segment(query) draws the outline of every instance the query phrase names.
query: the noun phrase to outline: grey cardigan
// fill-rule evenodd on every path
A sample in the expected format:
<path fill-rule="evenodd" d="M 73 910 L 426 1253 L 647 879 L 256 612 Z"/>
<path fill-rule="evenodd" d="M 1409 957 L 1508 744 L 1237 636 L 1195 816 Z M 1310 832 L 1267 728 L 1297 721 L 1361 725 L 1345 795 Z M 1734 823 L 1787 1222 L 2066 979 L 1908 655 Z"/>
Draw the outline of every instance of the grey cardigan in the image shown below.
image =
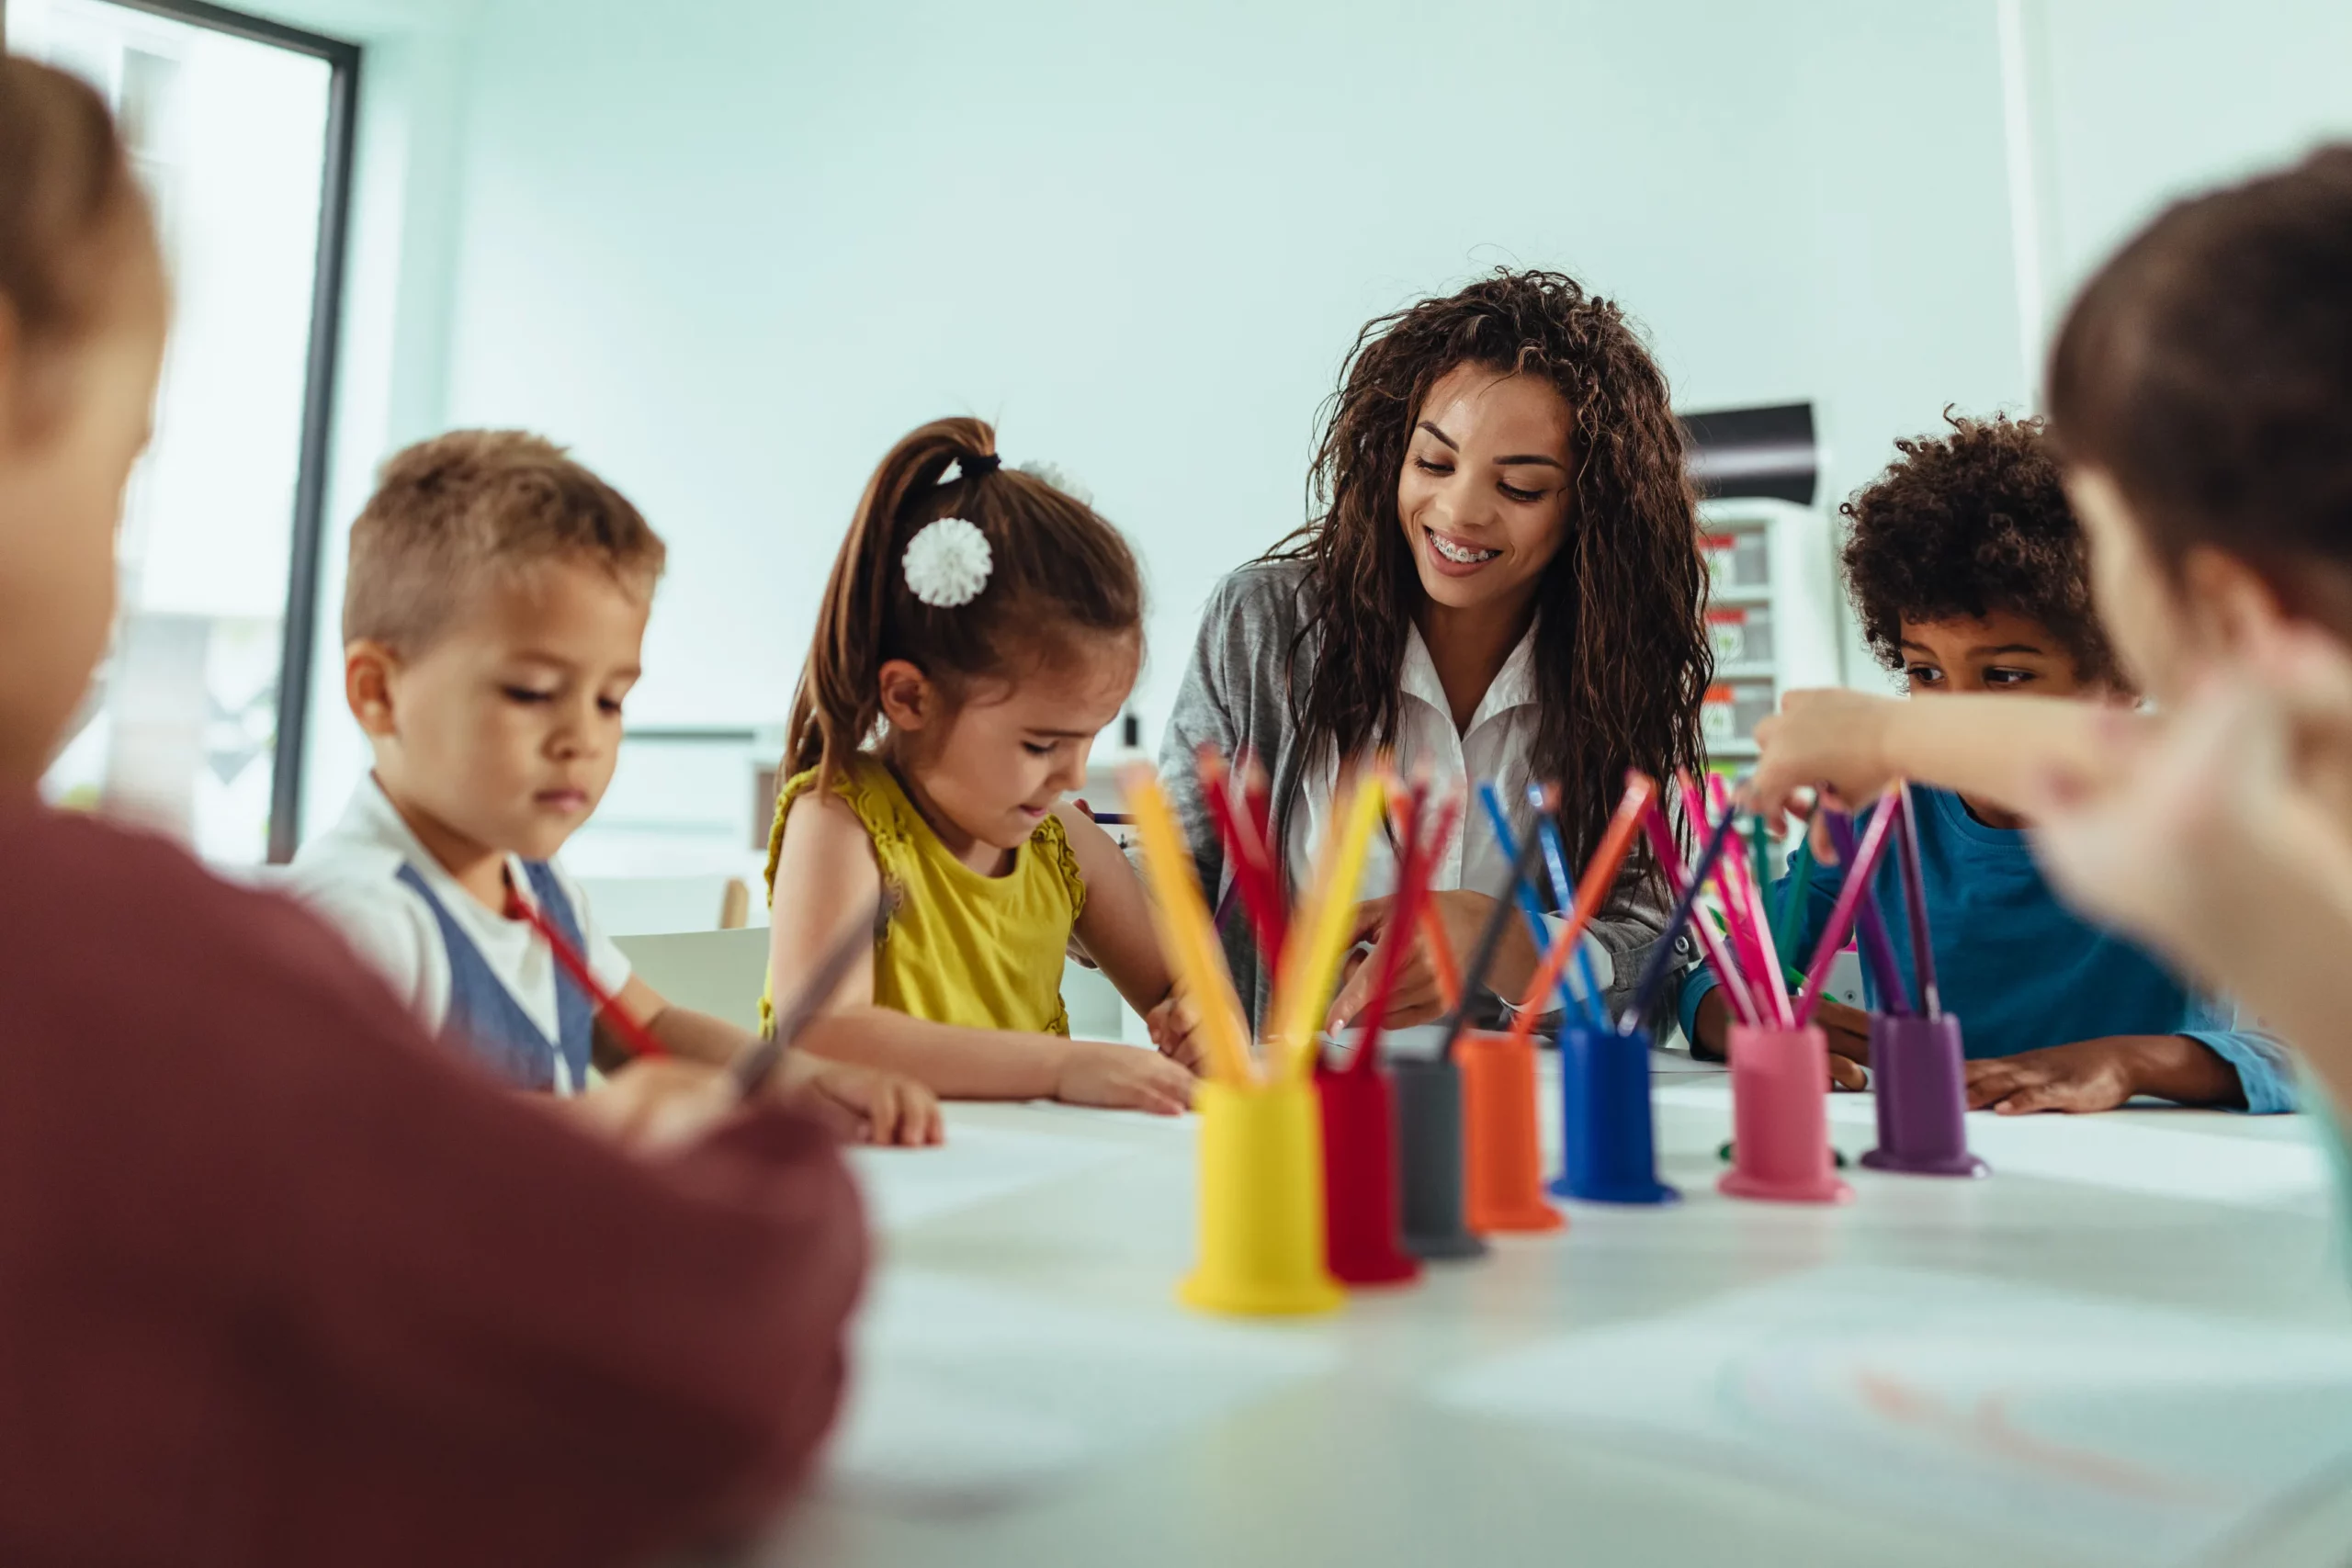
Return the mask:
<path fill-rule="evenodd" d="M 1249 926 L 1230 891 L 1231 874 L 1196 777 L 1194 759 L 1199 744 L 1213 741 L 1228 758 L 1248 750 L 1269 770 L 1273 808 L 1273 843 L 1285 846 L 1307 761 L 1287 680 L 1290 651 L 1305 620 L 1303 562 L 1259 562 L 1242 567 L 1225 577 L 1210 597 L 1165 735 L 1160 760 L 1160 781 L 1193 849 L 1202 883 L 1219 911 L 1219 934 L 1238 988 L 1256 1021 L 1263 1021 L 1272 978 L 1260 963 Z M 1623 1005 L 1666 921 L 1662 889 L 1635 873 L 1630 862 L 1591 929 L 1615 965 L 1608 999 L 1612 1010 Z M 1472 1014 L 1490 1021 L 1500 1010 L 1490 992 Z M 1309 645 L 1300 651 L 1309 660 L 1316 650 Z"/>

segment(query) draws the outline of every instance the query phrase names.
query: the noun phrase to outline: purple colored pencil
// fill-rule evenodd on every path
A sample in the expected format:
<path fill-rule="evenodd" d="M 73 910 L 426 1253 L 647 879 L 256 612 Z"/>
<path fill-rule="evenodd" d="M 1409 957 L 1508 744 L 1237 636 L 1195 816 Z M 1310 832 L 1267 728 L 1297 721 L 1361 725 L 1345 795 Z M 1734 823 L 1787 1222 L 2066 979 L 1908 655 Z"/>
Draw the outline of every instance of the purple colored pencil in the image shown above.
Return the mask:
<path fill-rule="evenodd" d="M 1797 1002 L 1794 1027 L 1802 1028 L 1811 1021 L 1831 964 L 1868 896 L 1867 884 L 1884 851 L 1899 812 L 1883 808 L 1875 812 L 1857 852 L 1847 861 L 1848 873 L 1816 948 Z"/>
<path fill-rule="evenodd" d="M 1872 971 L 1881 998 L 1881 1011 L 1898 1015 L 1912 1011 L 1907 987 L 1904 984 L 1881 913 L 1865 878 L 1855 931 L 1863 957 Z M 1829 811 L 1825 819 L 1833 843 L 1841 862 L 1850 869 L 1855 860 L 1857 842 L 1852 818 L 1846 812 Z M 1851 873 L 1849 869 L 1847 886 L 1851 886 Z"/>
<path fill-rule="evenodd" d="M 1898 826 L 1902 868 L 1920 1010 L 1930 1020 L 1940 1015 L 1939 997 L 1927 908 L 1917 813 L 1907 782 L 1897 782 L 1896 801 L 1900 814 Z"/>

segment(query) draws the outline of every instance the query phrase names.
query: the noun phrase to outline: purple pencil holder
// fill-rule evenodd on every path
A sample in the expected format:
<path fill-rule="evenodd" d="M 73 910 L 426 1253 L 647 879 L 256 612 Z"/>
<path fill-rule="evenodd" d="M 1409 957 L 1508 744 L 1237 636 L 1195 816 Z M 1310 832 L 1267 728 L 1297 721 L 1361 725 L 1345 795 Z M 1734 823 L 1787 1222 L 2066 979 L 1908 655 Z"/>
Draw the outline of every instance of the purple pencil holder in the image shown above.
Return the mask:
<path fill-rule="evenodd" d="M 1875 1014 L 1871 1021 L 1871 1063 L 1879 1145 L 1860 1156 L 1862 1165 L 1875 1169 L 1925 1176 L 1974 1178 L 1989 1174 L 1989 1168 L 1967 1148 L 1964 1119 L 1966 1100 L 1962 1036 L 1959 1019 L 1948 1013 L 1934 1017 Z"/>

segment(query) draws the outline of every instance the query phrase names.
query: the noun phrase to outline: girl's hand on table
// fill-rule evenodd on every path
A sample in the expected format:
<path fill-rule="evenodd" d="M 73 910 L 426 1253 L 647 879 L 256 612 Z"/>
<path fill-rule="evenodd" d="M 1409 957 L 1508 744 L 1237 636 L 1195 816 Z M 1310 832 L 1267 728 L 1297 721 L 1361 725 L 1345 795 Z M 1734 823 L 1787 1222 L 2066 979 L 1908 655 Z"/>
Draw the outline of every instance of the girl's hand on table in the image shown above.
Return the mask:
<path fill-rule="evenodd" d="M 1196 1077 L 1190 1069 L 1159 1052 L 1107 1042 L 1072 1041 L 1057 1082 L 1055 1098 L 1068 1103 L 1110 1109 L 1134 1110 L 1166 1115 L 1178 1115 L 1190 1109 Z"/>

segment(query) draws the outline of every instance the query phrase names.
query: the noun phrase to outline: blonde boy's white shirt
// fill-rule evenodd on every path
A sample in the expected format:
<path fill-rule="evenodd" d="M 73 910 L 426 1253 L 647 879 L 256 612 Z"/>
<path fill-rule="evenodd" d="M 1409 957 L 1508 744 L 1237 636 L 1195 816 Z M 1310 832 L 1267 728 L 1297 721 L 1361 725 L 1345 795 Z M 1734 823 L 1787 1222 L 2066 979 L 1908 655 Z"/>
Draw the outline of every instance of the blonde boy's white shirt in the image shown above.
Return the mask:
<path fill-rule="evenodd" d="M 1526 799 L 1539 714 L 1533 672 L 1534 634 L 1532 626 L 1509 655 L 1463 729 L 1457 730 L 1448 699 L 1419 628 L 1409 624 L 1399 683 L 1401 698 L 1394 750 L 1397 773 L 1410 779 L 1425 765 L 1435 789 L 1493 780 L 1500 792 L 1516 836 L 1532 831 L 1534 813 Z M 1512 868 L 1475 792 L 1466 798 L 1460 823 L 1444 855 L 1432 869 L 1432 890 L 1469 890 L 1491 896 L 1505 886 Z M 1285 853 L 1292 886 L 1307 886 L 1316 853 L 1329 829 L 1339 773 L 1335 758 L 1309 767 L 1294 813 Z M 1389 834 L 1375 833 L 1360 885 L 1360 900 L 1388 897 L 1395 892 L 1397 866 Z M 1604 991 L 1613 981 L 1613 961 L 1606 947 L 1589 937 L 1583 944 Z M 1569 981 L 1580 996 L 1583 987 L 1572 968 Z M 1555 935 L 1566 922 L 1556 918 L 1550 922 Z"/>
<path fill-rule="evenodd" d="M 362 780 L 338 822 L 302 845 L 281 885 L 337 929 L 357 953 L 381 974 L 430 1032 L 439 1032 L 447 1020 L 451 986 L 450 968 L 441 928 L 425 900 L 396 875 L 401 865 L 412 865 L 532 1022 L 552 1040 L 559 1031 L 557 964 L 548 944 L 526 921 L 508 919 L 487 908 L 450 875 L 414 835 L 371 775 Z M 552 869 L 581 926 L 584 956 L 599 984 L 616 995 L 633 973 L 629 962 L 597 923 L 585 894 L 559 864 Z M 520 857 L 508 856 L 512 885 L 528 894 L 531 885 Z"/>

